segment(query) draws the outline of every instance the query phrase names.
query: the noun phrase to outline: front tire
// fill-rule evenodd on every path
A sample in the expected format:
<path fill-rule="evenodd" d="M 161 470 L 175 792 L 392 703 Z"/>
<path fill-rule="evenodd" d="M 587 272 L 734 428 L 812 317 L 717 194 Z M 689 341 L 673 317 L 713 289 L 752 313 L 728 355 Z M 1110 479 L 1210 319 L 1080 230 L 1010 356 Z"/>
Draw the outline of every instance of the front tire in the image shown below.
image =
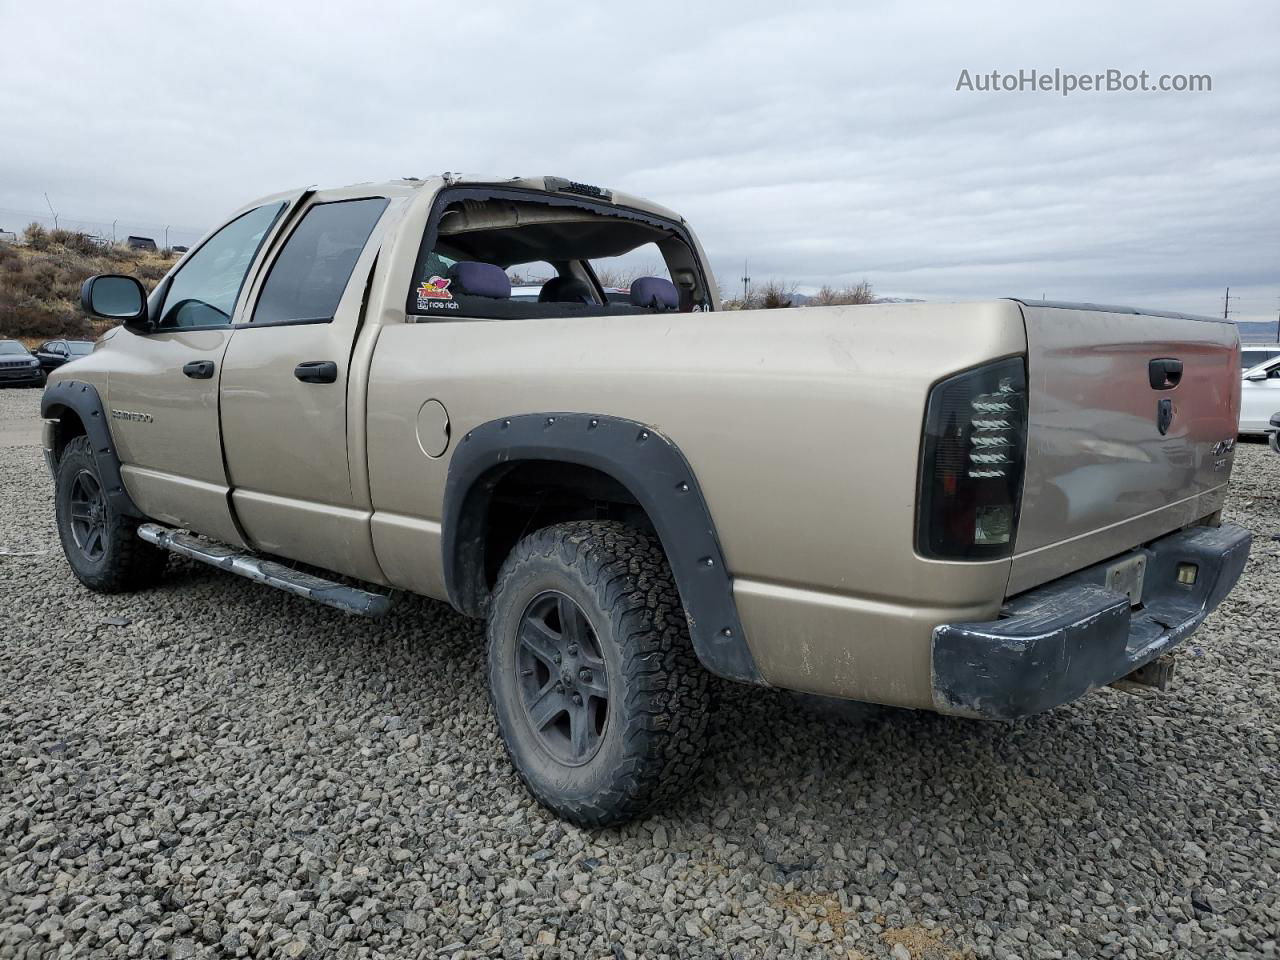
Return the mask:
<path fill-rule="evenodd" d="M 110 506 L 88 437 L 78 435 L 67 444 L 58 463 L 55 490 L 56 523 L 64 554 L 76 577 L 91 590 L 109 593 L 131 591 L 153 585 L 162 576 L 168 553 L 139 539 L 136 533 L 138 521 L 121 514 Z"/>
<path fill-rule="evenodd" d="M 488 623 L 488 668 L 491 703 L 506 749 L 520 778 L 537 800 L 558 816 L 585 827 L 616 824 L 639 816 L 686 790 L 700 763 L 707 726 L 708 677 L 694 655 L 683 610 L 665 555 L 653 536 L 616 522 L 579 521 L 549 526 L 522 539 L 498 572 Z"/>

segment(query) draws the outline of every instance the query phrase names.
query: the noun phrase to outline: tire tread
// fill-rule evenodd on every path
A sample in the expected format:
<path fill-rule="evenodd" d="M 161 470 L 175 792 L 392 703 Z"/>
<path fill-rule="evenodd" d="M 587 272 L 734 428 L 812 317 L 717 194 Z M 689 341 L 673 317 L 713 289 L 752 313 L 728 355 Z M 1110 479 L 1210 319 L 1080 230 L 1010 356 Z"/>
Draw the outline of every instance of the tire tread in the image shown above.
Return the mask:
<path fill-rule="evenodd" d="M 610 705 L 610 722 L 623 722 L 623 756 L 608 788 L 586 801 L 550 795 L 524 775 L 503 723 L 498 727 L 521 780 L 539 802 L 567 820 L 586 826 L 601 826 L 630 820 L 671 801 L 685 790 L 700 768 L 708 721 L 708 675 L 698 662 L 690 639 L 683 607 L 663 550 L 653 534 L 615 521 L 570 521 L 541 529 L 521 539 L 503 564 L 494 587 L 494 605 L 499 604 L 510 579 L 533 558 L 556 561 L 573 572 L 598 596 L 609 618 L 609 632 L 620 649 L 625 697 L 621 711 Z M 495 657 L 490 656 L 490 699 L 497 687 L 493 675 Z"/>

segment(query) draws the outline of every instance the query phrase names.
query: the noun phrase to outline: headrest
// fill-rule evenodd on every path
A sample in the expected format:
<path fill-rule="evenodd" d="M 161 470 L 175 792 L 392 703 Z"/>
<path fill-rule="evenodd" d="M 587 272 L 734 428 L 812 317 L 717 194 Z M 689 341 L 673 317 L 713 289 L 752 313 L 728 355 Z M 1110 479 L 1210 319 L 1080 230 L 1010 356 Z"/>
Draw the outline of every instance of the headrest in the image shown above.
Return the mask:
<path fill-rule="evenodd" d="M 591 304 L 596 302 L 590 286 L 584 281 L 571 277 L 558 276 L 550 279 L 543 284 L 538 297 L 538 302 L 584 303 Z"/>
<path fill-rule="evenodd" d="M 466 294 L 497 299 L 506 299 L 510 297 L 511 291 L 510 279 L 502 268 L 489 263 L 464 261 L 456 263 L 449 270 L 450 277 L 455 283 L 454 291 Z"/>
<path fill-rule="evenodd" d="M 674 284 L 668 280 L 655 277 L 641 277 L 632 282 L 630 289 L 630 301 L 632 305 L 649 308 L 677 309 L 679 304 L 678 292 Z"/>

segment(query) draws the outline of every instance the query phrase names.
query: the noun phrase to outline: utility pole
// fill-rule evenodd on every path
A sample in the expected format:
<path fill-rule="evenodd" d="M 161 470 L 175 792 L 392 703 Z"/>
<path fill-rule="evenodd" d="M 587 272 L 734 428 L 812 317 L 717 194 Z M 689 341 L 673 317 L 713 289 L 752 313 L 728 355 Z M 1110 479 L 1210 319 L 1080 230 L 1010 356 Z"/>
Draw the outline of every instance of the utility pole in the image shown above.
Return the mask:
<path fill-rule="evenodd" d="M 116 227 L 118 220 L 113 220 L 112 225 L 112 243 L 114 247 L 117 241 L 116 231 Z"/>
<path fill-rule="evenodd" d="M 166 225 L 164 229 L 165 231 L 165 242 L 164 246 L 167 251 L 169 248 L 169 225 Z"/>
<path fill-rule="evenodd" d="M 54 220 L 54 229 L 58 230 L 58 215 L 52 206 L 51 202 L 49 199 L 47 192 L 44 192 L 44 198 L 46 199 L 46 203 L 50 210 Z"/>
<path fill-rule="evenodd" d="M 1229 302 L 1232 298 L 1230 294 L 1230 287 L 1228 286 L 1224 295 L 1224 305 L 1223 316 L 1224 320 L 1229 319 Z"/>
<path fill-rule="evenodd" d="M 743 284 L 743 294 L 742 301 L 744 309 L 747 306 L 749 298 L 749 292 L 750 278 L 748 274 L 748 261 L 744 259 L 744 274 L 741 279 Z"/>

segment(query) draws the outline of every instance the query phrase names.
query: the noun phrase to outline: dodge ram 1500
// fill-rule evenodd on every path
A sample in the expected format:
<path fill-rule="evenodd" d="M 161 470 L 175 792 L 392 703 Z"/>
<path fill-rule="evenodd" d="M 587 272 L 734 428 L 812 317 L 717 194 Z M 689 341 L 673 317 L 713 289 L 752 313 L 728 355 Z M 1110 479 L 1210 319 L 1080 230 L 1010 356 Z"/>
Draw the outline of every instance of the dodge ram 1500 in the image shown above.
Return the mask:
<path fill-rule="evenodd" d="M 636 816 L 682 788 L 698 763 L 706 727 L 708 677 L 981 718 L 1013 719 L 1049 709 L 1113 682 L 1160 684 L 1168 657 L 1235 584 L 1249 551 L 1249 533 L 1218 521 L 1232 465 L 1240 401 L 1239 344 L 1233 324 L 1166 312 L 1010 299 L 724 312 L 705 255 L 687 222 L 668 209 L 610 190 L 553 177 L 489 180 L 451 176 L 277 194 L 246 205 L 189 251 L 149 295 L 129 276 L 95 276 L 81 291 L 87 313 L 117 323 L 85 358 L 51 373 L 42 408 L 60 538 L 71 569 L 91 589 L 114 592 L 155 585 L 172 551 L 356 614 L 380 615 L 396 590 L 434 597 L 487 622 L 488 677 L 495 720 L 517 772 L 540 802 L 577 823 L 602 824 Z M 623 303 L 599 283 L 600 260 L 655 250 L 666 275 L 636 279 Z M 535 298 L 511 299 L 511 272 L 548 277 Z"/>

